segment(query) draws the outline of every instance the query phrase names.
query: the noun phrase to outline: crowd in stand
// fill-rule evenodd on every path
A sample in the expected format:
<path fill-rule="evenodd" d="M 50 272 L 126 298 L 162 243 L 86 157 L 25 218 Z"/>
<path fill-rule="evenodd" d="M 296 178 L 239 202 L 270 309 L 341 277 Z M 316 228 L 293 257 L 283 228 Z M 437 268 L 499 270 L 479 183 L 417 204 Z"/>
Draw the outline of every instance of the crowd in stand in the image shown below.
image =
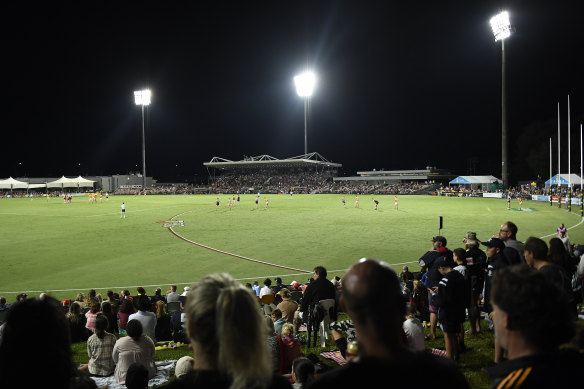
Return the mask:
<path fill-rule="evenodd" d="M 577 326 L 578 304 L 582 302 L 582 276 L 584 272 L 584 247 L 570 245 L 563 224 L 549 243 L 531 236 L 523 243 L 517 239 L 518 226 L 507 220 L 493 236 L 480 240 L 473 231 L 463 237 L 464 246 L 450 250 L 444 236 L 434 236 L 430 250 L 419 258 L 420 272 L 411 272 L 406 266 L 398 276 L 385 262 L 364 258 L 352 266 L 342 278 L 329 279 L 325 268 L 317 265 L 306 285 L 293 281 L 285 285 L 279 277 L 243 286 L 226 273 L 207 275 L 179 295 L 174 285 L 164 294 L 159 287 L 151 296 L 140 286 L 134 295 L 126 290 L 103 297 L 93 290 L 59 302 L 44 294 L 31 300 L 23 293 L 10 306 L 0 297 L 0 374 L 0 382 L 8 386 L 40 386 L 49 376 L 53 387 L 87 388 L 96 386 L 89 376 L 110 376 L 131 389 L 139 380 L 142 384 L 157 373 L 153 360 L 156 341 L 188 342 L 195 358 L 181 358 L 175 369 L 175 378 L 165 386 L 171 388 L 291 388 L 356 388 L 366 376 L 368 382 L 390 382 L 397 387 L 407 386 L 420 370 L 440 383 L 457 388 L 469 387 L 456 365 L 466 350 L 464 339 L 485 330 L 480 321 L 485 320 L 494 334 L 494 364 L 486 369 L 495 384 L 521 379 L 522 388 L 561 386 L 581 380 L 580 369 L 584 364 L 582 328 Z M 302 354 L 300 326 L 306 326 L 308 333 L 324 321 L 331 333 L 340 358 L 349 362 L 329 371 L 317 369 L 319 362 Z M 429 322 L 429 338 L 436 338 L 438 325 L 444 335 L 444 357 L 426 350 L 423 322 Z M 71 366 L 71 342 L 86 341 L 89 360 L 85 366 Z M 341 310 L 349 319 L 339 321 L 336 314 Z M 31 349 L 37 352 L 31 362 Z M 467 332 L 462 324 L 469 320 Z"/>

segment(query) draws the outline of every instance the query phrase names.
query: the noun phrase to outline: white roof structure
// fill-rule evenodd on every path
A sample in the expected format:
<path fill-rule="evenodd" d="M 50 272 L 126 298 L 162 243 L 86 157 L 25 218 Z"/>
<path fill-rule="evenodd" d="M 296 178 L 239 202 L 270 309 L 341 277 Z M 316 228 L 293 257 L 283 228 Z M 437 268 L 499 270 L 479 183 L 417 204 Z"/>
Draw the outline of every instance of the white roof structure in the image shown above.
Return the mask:
<path fill-rule="evenodd" d="M 48 188 L 57 187 L 62 187 L 60 188 L 69 187 L 92 187 L 95 181 L 88 180 L 80 176 L 76 178 L 67 178 L 63 175 L 60 179 L 50 182 L 46 184 Z"/>
<path fill-rule="evenodd" d="M 4 180 L 0 180 L 0 189 L 25 189 L 28 187 L 28 183 L 26 182 L 16 180 L 11 177 L 9 178 Z"/>
<path fill-rule="evenodd" d="M 569 174 L 557 174 L 552 177 L 545 182 L 545 186 L 555 185 L 564 186 L 570 186 L 568 185 L 575 186 L 580 185 L 581 181 L 581 177 L 575 174 L 571 173 Z"/>
<path fill-rule="evenodd" d="M 501 180 L 491 175 L 492 176 L 460 176 L 449 182 L 449 184 L 488 184 L 502 182 Z"/>

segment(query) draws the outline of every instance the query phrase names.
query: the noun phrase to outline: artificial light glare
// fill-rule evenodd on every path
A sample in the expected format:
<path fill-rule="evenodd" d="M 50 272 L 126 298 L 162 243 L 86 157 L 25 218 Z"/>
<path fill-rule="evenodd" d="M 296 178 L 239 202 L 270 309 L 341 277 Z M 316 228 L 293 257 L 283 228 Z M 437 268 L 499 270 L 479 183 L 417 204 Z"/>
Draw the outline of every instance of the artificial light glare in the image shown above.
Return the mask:
<path fill-rule="evenodd" d="M 300 97 L 309 97 L 312 95 L 316 81 L 316 75 L 312 72 L 308 71 L 294 77 L 294 80 L 296 87 L 297 92 Z"/>
<path fill-rule="evenodd" d="M 507 11 L 504 11 L 491 18 L 490 23 L 495 37 L 495 41 L 502 40 L 510 36 L 511 32 L 510 22 L 509 19 L 509 15 Z"/>
<path fill-rule="evenodd" d="M 142 105 L 146 106 L 150 105 L 151 101 L 151 91 L 148 89 L 140 91 L 136 91 L 134 92 L 135 100 L 135 104 L 138 105 Z"/>

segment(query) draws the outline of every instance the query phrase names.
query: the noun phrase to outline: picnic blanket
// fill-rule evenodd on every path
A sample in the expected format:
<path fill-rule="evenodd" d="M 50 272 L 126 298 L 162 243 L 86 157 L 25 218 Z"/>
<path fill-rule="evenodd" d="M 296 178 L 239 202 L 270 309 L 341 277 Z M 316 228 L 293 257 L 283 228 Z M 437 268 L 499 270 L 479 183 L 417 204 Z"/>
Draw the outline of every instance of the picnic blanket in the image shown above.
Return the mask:
<path fill-rule="evenodd" d="M 342 357 L 338 351 L 334 351 L 330 352 L 322 352 L 320 355 L 325 358 L 328 359 L 334 360 L 336 362 L 341 366 L 347 363 L 347 360 Z"/>
<path fill-rule="evenodd" d="M 171 369 L 175 366 L 176 360 L 167 360 L 163 361 L 156 361 L 157 372 L 154 378 L 150 379 L 147 386 L 151 387 L 155 385 L 160 385 L 166 383 L 170 377 L 170 373 Z M 98 388 L 110 387 L 108 389 L 126 389 L 126 386 L 123 384 L 118 384 L 115 379 L 113 375 L 106 377 L 91 377 L 95 382 Z"/>

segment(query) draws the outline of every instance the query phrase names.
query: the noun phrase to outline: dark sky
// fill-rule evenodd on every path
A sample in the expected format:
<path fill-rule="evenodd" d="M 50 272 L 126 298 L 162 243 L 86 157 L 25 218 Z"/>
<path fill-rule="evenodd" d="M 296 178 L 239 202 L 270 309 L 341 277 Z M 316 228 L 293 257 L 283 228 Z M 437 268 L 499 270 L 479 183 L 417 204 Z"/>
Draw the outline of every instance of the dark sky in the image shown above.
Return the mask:
<path fill-rule="evenodd" d="M 501 44 L 494 41 L 488 19 L 505 7 L 510 13 L 515 32 L 506 42 L 509 149 L 510 158 L 519 157 L 526 137 L 543 144 L 540 161 L 549 161 L 549 137 L 557 141 L 557 103 L 561 102 L 563 135 L 567 139 L 567 95 L 571 100 L 573 161 L 579 161 L 579 127 L 584 115 L 584 11 L 580 1 L 322 1 L 269 1 L 52 2 L 39 8 L 31 3 L 4 9 L 2 30 L 4 90 L 0 163 L 0 178 L 11 176 L 110 175 L 142 170 L 141 114 L 133 99 L 133 91 L 147 86 L 153 91 L 152 104 L 146 111 L 147 173 L 160 181 L 191 180 L 207 175 L 202 164 L 217 156 L 238 161 L 246 156 L 267 154 L 280 159 L 304 154 L 304 104 L 296 92 L 292 77 L 310 65 L 319 77 L 312 101 L 308 135 L 308 152 L 317 151 L 328 159 L 345 165 L 341 174 L 352 175 L 361 169 L 419 169 L 429 165 L 452 170 L 456 175 L 469 173 L 501 175 Z M 520 178 L 521 160 L 510 166 L 511 176 Z M 529 132 L 534 123 L 538 129 L 532 137 Z"/>

